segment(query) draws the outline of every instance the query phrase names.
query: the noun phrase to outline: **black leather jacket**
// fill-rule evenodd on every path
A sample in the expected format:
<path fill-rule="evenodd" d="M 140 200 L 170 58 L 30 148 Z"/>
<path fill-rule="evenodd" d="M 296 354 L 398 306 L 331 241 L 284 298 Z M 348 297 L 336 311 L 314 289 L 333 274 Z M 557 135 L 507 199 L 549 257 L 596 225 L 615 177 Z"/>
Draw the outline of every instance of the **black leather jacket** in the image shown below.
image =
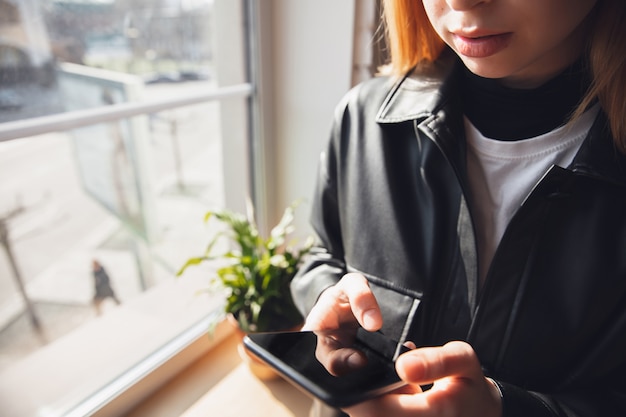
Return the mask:
<path fill-rule="evenodd" d="M 552 167 L 530 193 L 509 224 L 491 264 L 484 286 L 477 291 L 477 261 L 471 214 L 468 207 L 464 130 L 456 86 L 458 79 L 456 65 L 443 65 L 393 84 L 388 78 L 375 78 L 353 89 L 338 108 L 328 147 L 322 155 L 312 210 L 312 224 L 321 241 L 292 284 L 293 296 L 306 315 L 321 292 L 351 270 L 365 274 L 383 310 L 384 332 L 399 340 L 413 340 L 419 345 L 439 345 L 453 339 L 468 341 L 476 351 L 487 375 L 497 380 L 503 391 L 504 416 L 626 416 L 626 158 L 616 151 L 601 112 L 572 164 L 568 168 Z"/>

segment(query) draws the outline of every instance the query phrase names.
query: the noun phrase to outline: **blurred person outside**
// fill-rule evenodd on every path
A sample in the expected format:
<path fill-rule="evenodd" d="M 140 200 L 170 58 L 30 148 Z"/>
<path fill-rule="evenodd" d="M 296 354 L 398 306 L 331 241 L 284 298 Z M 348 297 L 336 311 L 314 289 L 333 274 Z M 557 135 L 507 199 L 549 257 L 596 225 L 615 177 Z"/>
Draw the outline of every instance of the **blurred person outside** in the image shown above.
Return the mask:
<path fill-rule="evenodd" d="M 100 264 L 98 260 L 94 259 L 92 262 L 92 270 L 94 282 L 94 287 L 95 293 L 93 299 L 94 306 L 98 315 L 102 315 L 102 304 L 107 298 L 111 298 L 117 305 L 121 304 L 120 300 L 117 297 L 111 285 L 110 278 L 104 267 Z"/>

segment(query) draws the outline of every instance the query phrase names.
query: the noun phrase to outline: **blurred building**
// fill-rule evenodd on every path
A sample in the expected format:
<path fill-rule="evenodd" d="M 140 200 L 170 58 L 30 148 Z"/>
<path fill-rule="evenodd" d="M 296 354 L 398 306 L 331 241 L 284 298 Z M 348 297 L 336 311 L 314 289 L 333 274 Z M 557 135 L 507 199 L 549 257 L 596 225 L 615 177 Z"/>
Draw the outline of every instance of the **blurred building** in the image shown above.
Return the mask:
<path fill-rule="evenodd" d="M 48 85 L 54 81 L 53 57 L 47 32 L 46 26 L 41 24 L 42 18 L 41 2 L 37 0 L 0 0 L 0 88 L 10 86 L 16 83 L 35 80 L 42 85 Z"/>

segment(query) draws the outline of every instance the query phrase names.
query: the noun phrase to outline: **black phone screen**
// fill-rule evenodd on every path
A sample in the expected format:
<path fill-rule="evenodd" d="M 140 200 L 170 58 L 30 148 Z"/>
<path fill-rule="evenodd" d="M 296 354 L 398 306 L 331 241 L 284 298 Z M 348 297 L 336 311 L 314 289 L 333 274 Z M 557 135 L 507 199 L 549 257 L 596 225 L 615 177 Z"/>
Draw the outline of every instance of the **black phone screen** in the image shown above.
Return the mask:
<path fill-rule="evenodd" d="M 332 407 L 343 408 L 391 391 L 405 385 L 395 371 L 395 358 L 407 348 L 377 332 L 368 332 L 360 328 L 345 331 L 311 332 L 251 333 L 244 338 L 244 346 L 255 355 L 269 364 L 288 380 L 306 392 L 320 399 Z M 337 374 L 324 359 L 330 357 L 339 349 L 351 349 L 363 357 L 362 366 Z"/>

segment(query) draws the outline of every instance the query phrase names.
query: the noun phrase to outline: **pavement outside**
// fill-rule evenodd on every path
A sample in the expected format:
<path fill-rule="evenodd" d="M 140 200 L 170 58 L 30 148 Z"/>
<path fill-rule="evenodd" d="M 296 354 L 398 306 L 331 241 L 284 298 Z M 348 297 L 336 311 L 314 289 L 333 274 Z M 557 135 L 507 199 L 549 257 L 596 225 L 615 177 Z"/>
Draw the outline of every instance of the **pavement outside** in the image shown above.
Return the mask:
<path fill-rule="evenodd" d="M 0 408 L 2 416 L 56 415 L 42 409 L 42 404 L 51 407 L 83 398 L 121 374 L 218 305 L 195 294 L 207 286 L 207 271 L 200 268 L 178 279 L 173 276 L 187 258 L 201 253 L 211 231 L 201 222 L 205 212 L 222 203 L 221 156 L 221 138 L 218 120 L 219 103 L 209 103 L 165 112 L 160 119 L 150 119 L 150 139 L 153 154 L 156 225 L 159 237 L 148 247 L 137 243 L 119 221 L 84 192 L 76 173 L 71 144 L 66 133 L 55 133 L 0 143 L 0 217 L 15 205 L 27 208 L 9 221 L 14 253 L 24 279 L 26 291 L 41 325 L 41 333 L 34 329 L 16 286 L 4 252 L 0 250 Z M 93 288 L 91 261 L 95 256 L 108 271 L 121 306 L 107 301 L 102 315 L 98 317 L 92 304 Z M 207 82 L 171 85 L 155 85 L 146 90 L 146 98 L 157 98 L 208 87 Z M 175 162 L 172 157 L 172 119 L 177 121 L 178 146 L 184 163 L 182 175 L 175 172 Z"/>
<path fill-rule="evenodd" d="M 22 358 L 26 357 L 47 344 L 69 333 L 78 327 L 86 323 L 95 317 L 95 313 L 92 307 L 78 304 L 73 305 L 53 302 L 34 302 L 33 306 L 39 320 L 41 329 L 37 330 L 26 312 L 22 312 L 3 328 L 0 332 L 0 371 Z"/>

